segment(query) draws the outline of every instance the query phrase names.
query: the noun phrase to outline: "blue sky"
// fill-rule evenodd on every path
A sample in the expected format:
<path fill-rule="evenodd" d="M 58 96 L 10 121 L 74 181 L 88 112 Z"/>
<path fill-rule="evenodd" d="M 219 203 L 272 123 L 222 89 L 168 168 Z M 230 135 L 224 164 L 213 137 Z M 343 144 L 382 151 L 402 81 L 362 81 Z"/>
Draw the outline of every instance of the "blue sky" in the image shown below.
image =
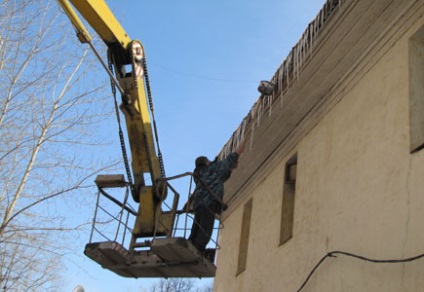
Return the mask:
<path fill-rule="evenodd" d="M 261 80 L 270 80 L 291 49 L 297 42 L 308 25 L 315 17 L 326 0 L 269 0 L 255 1 L 251 0 L 213 1 L 167 1 L 111 0 L 106 1 L 132 39 L 138 39 L 143 43 L 146 53 L 159 137 L 167 175 L 170 176 L 193 170 L 196 156 L 203 155 L 214 158 L 247 114 L 259 96 L 257 86 Z M 73 267 L 66 276 L 70 289 L 79 284 L 83 285 L 87 291 L 142 291 L 143 286 L 147 291 L 153 281 L 144 279 L 126 279 L 104 270 L 97 264 L 83 257 L 73 260 L 85 268 L 85 272 L 77 272 Z M 107 77 L 106 73 L 99 71 L 99 76 Z"/>

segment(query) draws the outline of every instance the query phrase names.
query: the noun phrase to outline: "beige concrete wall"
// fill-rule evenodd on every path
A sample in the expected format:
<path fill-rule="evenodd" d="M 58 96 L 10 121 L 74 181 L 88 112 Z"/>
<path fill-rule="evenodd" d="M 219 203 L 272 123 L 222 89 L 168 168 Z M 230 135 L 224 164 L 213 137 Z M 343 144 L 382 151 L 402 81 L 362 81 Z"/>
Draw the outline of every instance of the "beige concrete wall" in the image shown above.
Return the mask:
<path fill-rule="evenodd" d="M 409 151 L 409 100 L 408 39 L 424 24 L 421 18 L 395 45 L 386 48 L 386 52 L 369 71 L 364 71 L 355 86 L 344 92 L 345 96 L 271 173 L 245 197 L 253 197 L 253 205 L 249 244 L 249 251 L 246 270 L 236 277 L 240 231 L 243 209 L 243 203 L 226 219 L 219 239 L 220 249 L 218 255 L 214 291 L 296 291 L 319 260 L 329 251 L 340 250 L 376 259 L 408 258 L 424 252 L 424 150 L 411 155 Z M 314 274 L 303 291 L 424 291 L 424 259 L 404 264 L 375 264 L 344 256 L 328 258 Z M 298 159 L 293 238 L 283 245 L 279 246 L 279 234 L 285 162 L 296 152 Z"/>

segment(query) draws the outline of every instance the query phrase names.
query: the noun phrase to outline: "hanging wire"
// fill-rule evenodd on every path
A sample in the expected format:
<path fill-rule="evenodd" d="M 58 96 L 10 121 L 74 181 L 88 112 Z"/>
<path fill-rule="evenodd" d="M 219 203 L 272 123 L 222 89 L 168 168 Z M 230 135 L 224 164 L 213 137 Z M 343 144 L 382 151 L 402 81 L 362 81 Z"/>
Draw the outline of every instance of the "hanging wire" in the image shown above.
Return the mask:
<path fill-rule="evenodd" d="M 113 76 L 113 65 L 112 56 L 109 50 L 108 53 L 108 57 L 109 67 L 107 71 L 111 77 L 111 86 L 112 92 L 114 99 L 114 104 L 116 116 L 118 124 L 118 129 L 122 153 L 127 176 L 128 183 L 130 187 L 131 193 L 134 200 L 137 201 L 138 199 L 137 195 L 135 191 L 133 182 L 132 177 L 129 161 L 126 149 L 124 135 L 122 129 L 119 111 L 119 108 L 116 95 L 116 88 L 120 89 L 121 94 L 123 94 L 123 90 L 119 86 L 118 82 L 118 87 Z"/>
<path fill-rule="evenodd" d="M 324 256 L 320 260 L 314 267 L 309 274 L 306 279 L 297 291 L 298 292 L 302 290 L 319 267 L 328 257 L 337 257 L 337 255 L 343 255 L 355 258 L 374 263 L 400 263 L 411 262 L 419 259 L 424 257 L 424 253 L 413 257 L 402 259 L 395 259 L 383 260 L 373 259 L 362 256 L 347 252 L 339 251 L 331 251 Z"/>
<path fill-rule="evenodd" d="M 146 85 L 146 90 L 152 116 L 153 127 L 155 136 L 156 144 L 158 152 L 158 156 L 161 172 L 162 178 L 165 179 L 166 177 L 165 171 L 162 154 L 160 149 L 159 140 L 154 112 L 153 100 L 151 92 L 149 75 L 148 73 L 147 62 L 145 56 L 142 60 L 142 64 L 143 68 L 145 81 Z"/>

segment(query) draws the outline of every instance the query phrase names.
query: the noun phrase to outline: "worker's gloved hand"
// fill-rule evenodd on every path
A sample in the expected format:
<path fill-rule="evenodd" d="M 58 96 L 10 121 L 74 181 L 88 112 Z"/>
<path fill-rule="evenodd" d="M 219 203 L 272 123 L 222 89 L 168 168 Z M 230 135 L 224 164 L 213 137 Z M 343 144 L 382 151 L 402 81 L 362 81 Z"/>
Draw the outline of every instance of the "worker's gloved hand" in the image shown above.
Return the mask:
<path fill-rule="evenodd" d="M 228 208 L 228 206 L 225 202 L 222 206 L 223 211 L 227 210 Z"/>

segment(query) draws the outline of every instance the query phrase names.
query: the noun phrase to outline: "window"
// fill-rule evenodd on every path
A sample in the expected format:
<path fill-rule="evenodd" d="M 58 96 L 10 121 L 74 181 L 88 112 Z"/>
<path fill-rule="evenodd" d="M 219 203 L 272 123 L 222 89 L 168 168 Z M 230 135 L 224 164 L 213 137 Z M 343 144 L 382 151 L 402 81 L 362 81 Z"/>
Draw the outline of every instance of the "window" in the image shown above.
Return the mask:
<path fill-rule="evenodd" d="M 237 275 L 238 275 L 243 272 L 246 268 L 248 248 L 249 237 L 252 208 L 252 199 L 251 199 L 244 205 L 243 212 L 240 241 L 239 250 L 237 270 Z"/>
<path fill-rule="evenodd" d="M 409 41 L 409 90 L 410 100 L 409 104 L 410 126 L 410 152 L 412 153 L 424 148 L 424 70 L 424 28 L 421 28 Z"/>
<path fill-rule="evenodd" d="M 295 194 L 296 182 L 297 160 L 297 155 L 295 155 L 291 158 L 290 158 L 286 164 L 285 168 L 283 193 L 280 230 L 280 246 L 292 238 L 293 230 L 294 208 Z"/>

